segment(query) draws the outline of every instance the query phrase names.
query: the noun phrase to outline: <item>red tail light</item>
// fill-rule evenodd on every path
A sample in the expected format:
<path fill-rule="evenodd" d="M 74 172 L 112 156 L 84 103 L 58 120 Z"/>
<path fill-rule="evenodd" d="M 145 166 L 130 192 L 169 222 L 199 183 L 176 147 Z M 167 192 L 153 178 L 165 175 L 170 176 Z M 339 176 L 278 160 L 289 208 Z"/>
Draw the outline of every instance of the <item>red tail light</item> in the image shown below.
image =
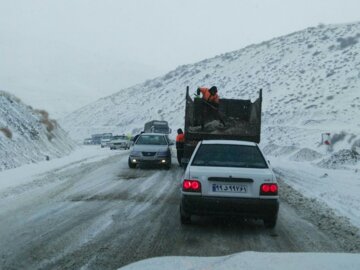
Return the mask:
<path fill-rule="evenodd" d="M 191 189 L 192 184 L 190 180 L 184 180 L 183 185 L 183 190 L 186 190 Z"/>
<path fill-rule="evenodd" d="M 278 193 L 278 188 L 277 184 L 273 183 L 269 184 L 262 184 L 260 188 L 260 195 L 277 195 Z"/>
<path fill-rule="evenodd" d="M 183 186 L 182 190 L 184 191 L 191 192 L 201 192 L 201 183 L 197 180 L 189 180 L 185 179 L 183 182 Z"/>

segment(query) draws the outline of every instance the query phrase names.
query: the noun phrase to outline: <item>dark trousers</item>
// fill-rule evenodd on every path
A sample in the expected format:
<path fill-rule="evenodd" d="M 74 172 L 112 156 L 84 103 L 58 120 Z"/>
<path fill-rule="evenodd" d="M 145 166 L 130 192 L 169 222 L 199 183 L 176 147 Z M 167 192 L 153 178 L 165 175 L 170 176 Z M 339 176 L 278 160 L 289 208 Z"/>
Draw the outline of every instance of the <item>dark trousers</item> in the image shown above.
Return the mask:
<path fill-rule="evenodd" d="M 184 153 L 184 149 L 182 148 L 178 148 L 177 151 L 177 159 L 180 166 L 183 164 L 181 164 L 181 160 L 182 158 Z"/>

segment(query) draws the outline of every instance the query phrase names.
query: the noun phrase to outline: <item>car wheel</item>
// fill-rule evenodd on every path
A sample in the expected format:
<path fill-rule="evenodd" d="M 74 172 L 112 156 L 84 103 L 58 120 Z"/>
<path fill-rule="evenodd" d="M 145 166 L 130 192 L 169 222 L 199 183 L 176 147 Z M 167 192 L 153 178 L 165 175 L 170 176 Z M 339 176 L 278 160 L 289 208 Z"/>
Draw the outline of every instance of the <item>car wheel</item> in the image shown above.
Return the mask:
<path fill-rule="evenodd" d="M 191 215 L 188 214 L 184 212 L 182 208 L 181 207 L 180 205 L 180 218 L 181 224 L 186 225 L 191 224 Z"/>
<path fill-rule="evenodd" d="M 267 218 L 263 220 L 264 222 L 265 227 L 268 228 L 274 228 L 276 226 L 277 220 L 277 216 L 273 217 Z"/>
<path fill-rule="evenodd" d="M 129 168 L 133 169 L 134 168 L 136 167 L 136 164 L 134 164 L 130 161 L 130 157 L 128 160 L 128 164 Z"/>

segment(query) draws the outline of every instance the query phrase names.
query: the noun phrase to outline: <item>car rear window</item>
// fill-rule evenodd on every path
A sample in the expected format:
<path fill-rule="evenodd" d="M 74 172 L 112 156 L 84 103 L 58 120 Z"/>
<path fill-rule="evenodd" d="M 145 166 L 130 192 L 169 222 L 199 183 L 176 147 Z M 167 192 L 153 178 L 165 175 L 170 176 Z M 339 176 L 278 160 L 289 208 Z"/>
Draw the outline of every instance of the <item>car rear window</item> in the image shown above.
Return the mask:
<path fill-rule="evenodd" d="M 136 142 L 136 145 L 166 145 L 168 144 L 167 141 L 164 136 L 158 135 L 141 135 Z"/>
<path fill-rule="evenodd" d="M 227 167 L 232 167 L 255 168 L 268 168 L 264 158 L 257 146 L 238 145 L 216 144 L 202 144 L 196 153 L 192 163 L 193 166 L 204 166 Z"/>

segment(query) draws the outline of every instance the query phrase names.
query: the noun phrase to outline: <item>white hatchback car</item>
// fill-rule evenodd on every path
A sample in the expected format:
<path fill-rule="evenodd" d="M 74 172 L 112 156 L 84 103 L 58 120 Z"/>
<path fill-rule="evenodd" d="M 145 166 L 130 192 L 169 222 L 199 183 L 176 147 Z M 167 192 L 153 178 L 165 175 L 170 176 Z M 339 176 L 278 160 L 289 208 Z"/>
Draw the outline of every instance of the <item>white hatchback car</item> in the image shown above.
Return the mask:
<path fill-rule="evenodd" d="M 253 218 L 262 219 L 266 227 L 274 228 L 276 224 L 279 206 L 278 187 L 276 178 L 273 172 L 256 143 L 242 141 L 228 140 L 205 140 L 198 143 L 191 157 L 182 180 L 180 212 L 181 220 L 182 224 L 187 224 L 191 223 L 191 215 L 239 216 Z"/>

